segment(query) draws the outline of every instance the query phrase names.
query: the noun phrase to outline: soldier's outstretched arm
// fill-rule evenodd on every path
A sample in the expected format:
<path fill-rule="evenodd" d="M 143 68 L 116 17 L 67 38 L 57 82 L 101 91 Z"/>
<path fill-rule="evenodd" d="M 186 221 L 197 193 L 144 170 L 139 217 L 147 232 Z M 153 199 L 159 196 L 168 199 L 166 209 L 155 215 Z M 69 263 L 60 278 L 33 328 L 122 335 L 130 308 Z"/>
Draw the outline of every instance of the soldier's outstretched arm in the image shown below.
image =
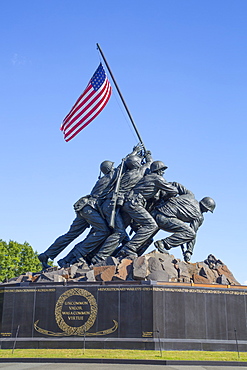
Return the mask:
<path fill-rule="evenodd" d="M 166 193 L 168 197 L 172 197 L 178 195 L 178 189 L 170 183 L 166 181 L 163 177 L 160 176 L 157 180 L 158 182 L 158 188 Z"/>
<path fill-rule="evenodd" d="M 153 160 L 152 156 L 151 151 L 147 150 L 144 157 L 146 161 L 147 164 L 149 164 L 149 167 L 153 161 Z"/>
<path fill-rule="evenodd" d="M 124 157 L 124 162 L 122 170 L 122 174 L 126 172 L 128 169 L 127 165 L 125 163 L 126 159 L 131 156 L 134 155 L 139 155 L 141 159 L 142 158 L 145 156 L 142 154 L 143 149 L 143 145 L 141 144 L 137 144 L 139 145 L 134 146 L 133 151 L 131 153 L 127 154 L 125 158 Z M 122 161 L 117 167 L 118 171 L 119 171 L 122 164 Z"/>
<path fill-rule="evenodd" d="M 140 169 L 141 169 L 141 172 L 143 176 L 147 173 L 151 172 L 149 170 L 151 165 L 153 161 L 153 159 L 151 155 L 151 151 L 146 151 L 145 156 L 145 158 L 144 156 L 146 162 L 144 163 L 143 164 L 144 160 L 141 162 L 143 163 Z"/>
<path fill-rule="evenodd" d="M 190 223 L 190 227 L 196 232 L 197 232 L 199 228 L 202 224 L 204 219 L 203 216 L 194 220 Z M 192 255 L 195 244 L 196 240 L 196 236 L 194 239 L 186 244 L 187 248 L 188 249 L 184 252 L 189 251 Z"/>
<path fill-rule="evenodd" d="M 177 182 L 170 182 L 171 185 L 177 188 L 178 192 L 178 195 L 191 195 L 189 196 L 194 197 L 194 193 L 189 190 L 183 185 Z"/>
<path fill-rule="evenodd" d="M 200 217 L 199 217 L 195 219 L 190 222 L 190 227 L 196 232 L 197 232 L 199 228 L 202 224 L 204 220 L 204 217 L 202 216 Z"/>
<path fill-rule="evenodd" d="M 194 239 L 186 244 L 187 249 L 183 252 L 184 256 L 186 252 L 190 252 L 191 256 L 193 254 L 194 246 L 195 246 L 196 238 L 194 238 Z"/>

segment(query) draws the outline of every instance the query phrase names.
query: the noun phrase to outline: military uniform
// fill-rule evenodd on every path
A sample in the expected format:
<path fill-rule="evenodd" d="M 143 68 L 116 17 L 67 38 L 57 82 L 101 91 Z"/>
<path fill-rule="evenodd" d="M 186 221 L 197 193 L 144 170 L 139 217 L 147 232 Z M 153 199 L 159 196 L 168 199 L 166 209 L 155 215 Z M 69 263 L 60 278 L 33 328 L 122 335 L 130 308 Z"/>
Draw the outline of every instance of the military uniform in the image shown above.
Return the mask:
<path fill-rule="evenodd" d="M 147 201 L 152 198 L 161 190 L 166 192 L 167 196 L 176 196 L 178 192 L 176 188 L 166 181 L 160 174 L 156 173 L 149 173 L 141 179 L 135 187 L 127 194 L 125 198 L 125 202 L 123 206 L 123 211 L 127 213 L 131 219 L 133 219 L 136 223 L 140 225 L 136 233 L 132 238 L 123 248 L 120 253 L 122 255 L 137 255 L 138 249 L 140 247 L 158 230 L 158 226 L 156 222 L 149 212 L 145 208 Z"/>
<path fill-rule="evenodd" d="M 106 207 L 106 203 L 109 202 L 109 194 L 112 194 L 114 188 L 120 172 L 121 171 L 120 166 L 116 168 L 111 167 L 110 171 L 98 180 L 91 192 L 89 201 L 92 209 L 91 212 L 92 217 L 89 223 L 92 227 L 92 228 L 86 238 L 81 242 L 75 245 L 68 255 L 58 262 L 61 266 L 62 263 L 75 263 L 78 259 L 86 257 L 90 253 L 99 247 L 111 233 L 111 232 L 108 226 L 109 222 L 109 207 Z M 115 222 L 116 226 L 116 233 L 120 233 L 123 229 L 124 237 L 127 235 L 125 232 L 120 215 L 118 215 Z M 128 169 L 123 159 L 123 173 Z M 100 165 L 102 170 L 102 164 L 109 163 L 113 166 L 113 162 L 105 161 Z M 134 148 L 133 153 L 138 149 Z M 97 213 L 97 215 L 93 211 L 94 209 Z"/>
<path fill-rule="evenodd" d="M 174 182 L 170 183 L 177 188 L 179 193 L 179 196 L 170 199 L 166 201 L 161 201 L 152 213 L 160 229 L 173 233 L 173 234 L 166 238 L 161 240 L 161 243 L 155 242 L 161 252 L 163 244 L 163 248 L 168 249 L 182 245 L 187 242 L 187 250 L 192 254 L 196 238 L 196 233 L 198 229 L 203 223 L 204 219 L 200 206 L 200 204 L 195 198 L 193 193 L 186 189 L 183 185 Z"/>
<path fill-rule="evenodd" d="M 95 245 L 96 243 L 101 244 L 107 237 L 111 233 L 105 221 L 99 213 L 98 208 L 100 201 L 110 190 L 113 187 L 117 177 L 117 169 L 114 169 L 99 179 L 92 190 L 90 195 L 81 198 L 76 202 L 74 206 L 76 213 L 76 217 L 67 233 L 57 238 L 55 241 L 44 253 L 48 258 L 53 259 L 60 253 L 74 240 L 85 231 L 88 227 L 92 226 L 93 228 L 88 235 L 87 241 L 89 246 Z M 67 262 L 75 256 L 70 252 L 67 256 Z M 75 251 L 76 245 L 71 251 Z"/>
<path fill-rule="evenodd" d="M 120 208 L 118 208 L 115 217 L 115 224 L 114 231 L 106 240 L 96 255 L 92 258 L 92 262 L 95 263 L 99 262 L 112 254 L 118 247 L 123 240 L 126 242 L 130 240 L 127 234 L 125 229 L 130 223 L 131 217 Z M 142 165 L 138 168 L 134 168 L 125 172 L 122 177 L 120 182 L 120 186 L 118 196 L 117 204 L 121 207 L 124 202 L 125 194 L 131 190 L 143 177 L 145 173 L 150 167 L 152 160 L 151 155 L 146 155 L 146 163 Z M 107 221 L 109 223 L 112 212 L 112 204 L 111 200 L 113 195 L 111 192 L 107 197 L 102 206 L 102 209 Z"/>

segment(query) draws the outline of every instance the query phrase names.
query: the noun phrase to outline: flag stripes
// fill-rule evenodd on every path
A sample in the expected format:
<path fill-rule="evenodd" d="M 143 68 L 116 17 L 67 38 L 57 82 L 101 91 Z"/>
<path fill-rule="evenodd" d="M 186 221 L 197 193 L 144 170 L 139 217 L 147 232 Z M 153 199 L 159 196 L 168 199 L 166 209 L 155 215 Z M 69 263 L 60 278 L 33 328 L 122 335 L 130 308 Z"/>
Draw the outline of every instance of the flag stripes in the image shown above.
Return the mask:
<path fill-rule="evenodd" d="M 103 67 L 101 63 L 100 64 L 85 90 L 76 102 L 69 113 L 65 117 L 61 126 L 61 131 L 63 131 L 65 141 L 69 141 L 73 138 L 84 128 L 103 110 L 110 98 L 111 94 L 111 88 L 110 84 Z"/>

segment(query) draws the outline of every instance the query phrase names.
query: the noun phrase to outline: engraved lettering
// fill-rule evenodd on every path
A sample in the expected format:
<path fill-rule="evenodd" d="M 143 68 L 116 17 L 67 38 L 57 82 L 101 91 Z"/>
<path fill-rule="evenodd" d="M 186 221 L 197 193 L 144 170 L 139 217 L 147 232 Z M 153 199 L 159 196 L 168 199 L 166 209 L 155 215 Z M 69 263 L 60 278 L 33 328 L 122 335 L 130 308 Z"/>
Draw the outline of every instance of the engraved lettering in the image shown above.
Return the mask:
<path fill-rule="evenodd" d="M 69 301 L 68 301 L 63 304 L 68 305 L 86 305 L 89 303 L 85 301 L 76 302 L 78 301 L 73 302 Z"/>
<path fill-rule="evenodd" d="M 68 319 L 71 320 L 77 321 L 82 320 L 83 320 L 83 316 L 69 316 Z"/>
<path fill-rule="evenodd" d="M 70 311 L 66 312 L 62 312 L 62 315 L 90 315 L 90 312 L 88 311 Z"/>

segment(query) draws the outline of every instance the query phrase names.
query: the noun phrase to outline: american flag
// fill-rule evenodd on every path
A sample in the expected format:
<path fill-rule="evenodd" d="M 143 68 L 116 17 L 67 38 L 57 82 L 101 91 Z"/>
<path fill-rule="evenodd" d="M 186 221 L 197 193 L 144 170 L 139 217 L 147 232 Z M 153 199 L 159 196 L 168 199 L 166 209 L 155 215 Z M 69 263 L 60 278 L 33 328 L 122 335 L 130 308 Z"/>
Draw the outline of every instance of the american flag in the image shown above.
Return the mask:
<path fill-rule="evenodd" d="M 94 119 L 103 109 L 106 105 L 111 95 L 111 86 L 104 69 L 102 64 L 100 63 L 99 67 L 98 67 L 93 76 L 90 80 L 86 88 L 82 94 L 78 99 L 68 114 L 64 119 L 60 129 L 64 134 L 64 138 L 66 142 L 70 141 L 74 137 Z"/>

